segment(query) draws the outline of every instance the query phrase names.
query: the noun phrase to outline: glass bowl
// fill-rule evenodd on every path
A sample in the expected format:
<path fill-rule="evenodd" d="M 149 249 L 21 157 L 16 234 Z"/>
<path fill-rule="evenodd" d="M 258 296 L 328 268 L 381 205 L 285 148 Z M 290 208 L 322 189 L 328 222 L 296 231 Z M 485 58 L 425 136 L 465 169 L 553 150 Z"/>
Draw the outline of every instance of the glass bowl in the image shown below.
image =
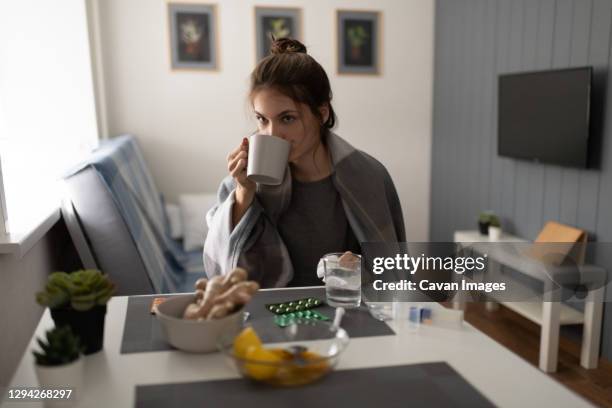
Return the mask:
<path fill-rule="evenodd" d="M 218 348 L 243 377 L 256 381 L 276 386 L 293 386 L 311 383 L 323 377 L 334 369 L 338 362 L 349 341 L 349 337 L 345 330 L 340 327 L 333 327 L 330 323 L 321 321 L 310 321 L 302 323 L 293 324 L 284 328 L 273 327 L 281 333 L 279 342 L 263 344 L 260 348 L 249 348 L 249 352 L 244 356 L 235 355 L 234 342 L 237 336 L 223 336 L 218 343 Z"/>

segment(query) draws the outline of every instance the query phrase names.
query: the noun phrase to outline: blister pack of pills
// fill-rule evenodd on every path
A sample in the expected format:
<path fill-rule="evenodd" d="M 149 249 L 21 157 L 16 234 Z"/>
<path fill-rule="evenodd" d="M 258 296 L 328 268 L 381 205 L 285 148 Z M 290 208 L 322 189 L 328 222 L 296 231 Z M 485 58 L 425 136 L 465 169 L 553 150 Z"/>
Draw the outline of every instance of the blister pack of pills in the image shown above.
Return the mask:
<path fill-rule="evenodd" d="M 295 312 L 308 310 L 322 305 L 324 302 L 316 298 L 309 298 L 299 299 L 280 303 L 270 304 L 266 304 L 266 309 L 271 312 L 278 315 L 282 314 L 291 313 Z"/>
<path fill-rule="evenodd" d="M 274 318 L 274 323 L 281 327 L 285 327 L 294 324 L 306 324 L 316 320 L 327 321 L 331 318 L 314 310 L 303 310 L 305 311 L 300 311 L 277 315 Z"/>

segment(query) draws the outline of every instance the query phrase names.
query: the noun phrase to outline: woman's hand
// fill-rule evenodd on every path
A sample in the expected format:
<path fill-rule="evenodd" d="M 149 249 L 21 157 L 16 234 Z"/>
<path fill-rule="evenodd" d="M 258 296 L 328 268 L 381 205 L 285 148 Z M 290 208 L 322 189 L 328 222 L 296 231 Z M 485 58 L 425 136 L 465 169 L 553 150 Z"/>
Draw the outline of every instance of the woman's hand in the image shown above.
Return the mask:
<path fill-rule="evenodd" d="M 254 199 L 256 188 L 256 183 L 248 179 L 246 170 L 248 161 L 248 138 L 245 137 L 240 145 L 227 156 L 229 174 L 235 179 L 237 186 L 235 196 L 236 201 L 233 207 L 232 220 L 233 218 L 233 226 L 237 225 L 240 220 Z"/>
<path fill-rule="evenodd" d="M 246 171 L 248 160 L 248 149 L 249 143 L 248 138 L 245 137 L 237 148 L 229 154 L 227 159 L 228 163 L 228 170 L 230 174 L 236 181 L 239 188 L 248 192 L 255 192 L 256 183 L 248 179 Z"/>
<path fill-rule="evenodd" d="M 340 266 L 343 267 L 349 267 L 359 260 L 359 257 L 354 254 L 350 251 L 347 251 L 342 254 L 338 260 Z"/>

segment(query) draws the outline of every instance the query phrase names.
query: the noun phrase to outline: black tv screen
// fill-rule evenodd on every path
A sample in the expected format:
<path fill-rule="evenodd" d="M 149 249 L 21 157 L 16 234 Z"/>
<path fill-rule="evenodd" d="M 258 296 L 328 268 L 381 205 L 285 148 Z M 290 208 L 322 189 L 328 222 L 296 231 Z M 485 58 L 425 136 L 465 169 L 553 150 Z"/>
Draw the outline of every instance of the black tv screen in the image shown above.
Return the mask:
<path fill-rule="evenodd" d="M 498 93 L 498 155 L 547 163 L 583 168 L 587 167 L 590 113 L 590 103 L 592 68 L 587 67 L 500 75 Z"/>

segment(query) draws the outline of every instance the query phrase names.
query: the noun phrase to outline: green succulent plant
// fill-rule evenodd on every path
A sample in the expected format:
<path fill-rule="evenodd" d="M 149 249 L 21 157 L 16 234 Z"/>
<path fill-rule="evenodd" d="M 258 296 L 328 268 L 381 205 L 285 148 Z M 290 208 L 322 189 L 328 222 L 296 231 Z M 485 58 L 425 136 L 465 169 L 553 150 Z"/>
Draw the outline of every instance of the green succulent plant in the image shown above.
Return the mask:
<path fill-rule="evenodd" d="M 38 337 L 37 342 L 42 351 L 33 350 L 33 354 L 36 360 L 36 365 L 47 366 L 54 366 L 67 364 L 77 360 L 84 349 L 81 345 L 78 337 L 74 334 L 69 326 L 63 326 L 52 329 L 46 332 L 46 342 L 42 339 Z"/>
<path fill-rule="evenodd" d="M 490 211 L 485 211 L 487 212 L 481 212 L 479 215 L 479 219 L 477 220 L 481 223 L 487 224 L 490 226 L 496 227 L 500 227 L 501 226 L 500 221 L 497 215 Z"/>
<path fill-rule="evenodd" d="M 490 223 L 490 220 L 492 213 L 488 211 L 484 212 L 481 212 L 479 215 L 478 221 L 482 223 Z"/>
<path fill-rule="evenodd" d="M 496 215 L 492 214 L 491 215 L 489 219 L 489 226 L 496 227 L 501 227 L 500 221 L 498 217 Z"/>
<path fill-rule="evenodd" d="M 97 305 L 105 305 L 115 292 L 115 285 L 107 278 L 109 277 L 94 269 L 76 271 L 72 273 L 60 272 L 55 272 L 50 274 L 44 291 L 36 293 L 36 299 L 39 304 L 53 309 L 68 306 L 78 311 L 87 311 Z"/>

